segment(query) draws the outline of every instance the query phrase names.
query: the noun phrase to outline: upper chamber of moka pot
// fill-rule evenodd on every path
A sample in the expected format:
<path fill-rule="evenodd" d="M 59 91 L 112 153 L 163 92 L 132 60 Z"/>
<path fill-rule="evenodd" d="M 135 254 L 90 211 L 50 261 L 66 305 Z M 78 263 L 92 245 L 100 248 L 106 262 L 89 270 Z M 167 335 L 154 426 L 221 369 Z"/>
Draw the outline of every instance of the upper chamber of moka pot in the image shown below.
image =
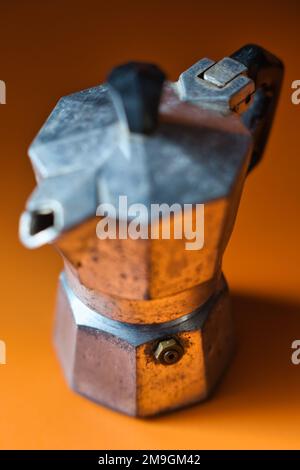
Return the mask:
<path fill-rule="evenodd" d="M 173 320 L 189 313 L 208 299 L 219 280 L 222 255 L 233 227 L 242 187 L 249 163 L 252 137 L 238 115 L 254 93 L 254 84 L 244 73 L 243 68 L 231 71 L 231 77 L 225 85 L 215 84 L 213 71 L 214 61 L 202 59 L 180 76 L 178 82 L 169 82 L 155 65 L 131 63 L 115 68 L 104 84 L 61 98 L 31 146 L 29 152 L 38 185 L 29 199 L 20 224 L 21 239 L 26 246 L 34 248 L 52 241 L 63 256 L 68 282 L 79 297 L 93 309 L 115 319 L 132 323 L 158 323 Z M 186 209 L 185 216 L 195 224 L 198 204 L 204 204 L 204 238 L 200 249 L 187 249 L 187 237 L 175 238 L 171 233 L 169 239 L 133 238 L 99 239 L 95 230 L 100 219 L 96 214 L 99 204 L 116 208 L 117 222 L 129 216 L 120 207 L 120 198 L 126 196 L 127 208 L 137 203 L 148 209 L 141 224 L 161 227 L 164 222 L 164 212 L 155 220 L 149 216 L 154 203 Z M 171 218 L 173 226 L 182 212 L 174 210 Z"/>

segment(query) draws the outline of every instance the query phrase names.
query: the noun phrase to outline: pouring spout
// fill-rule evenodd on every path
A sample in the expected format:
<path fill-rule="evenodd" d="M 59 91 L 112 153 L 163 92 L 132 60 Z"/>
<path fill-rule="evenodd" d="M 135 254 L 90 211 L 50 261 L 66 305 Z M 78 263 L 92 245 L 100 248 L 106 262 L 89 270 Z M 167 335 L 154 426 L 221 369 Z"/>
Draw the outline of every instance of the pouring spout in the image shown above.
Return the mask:
<path fill-rule="evenodd" d="M 19 232 L 22 243 L 28 248 L 37 248 L 47 243 L 53 242 L 60 234 L 63 226 L 63 210 L 57 201 L 50 201 L 46 203 L 38 208 L 31 210 L 29 209 L 24 211 L 20 219 L 20 225 Z"/>
<path fill-rule="evenodd" d="M 26 208 L 20 218 L 19 231 L 19 235 L 22 243 L 28 248 L 37 248 L 47 243 L 51 243 L 59 237 L 62 232 L 71 228 L 94 214 L 95 210 L 96 202 L 95 184 L 92 184 L 90 175 L 83 172 L 78 172 L 49 178 L 41 181 L 33 192 L 27 203 Z"/>

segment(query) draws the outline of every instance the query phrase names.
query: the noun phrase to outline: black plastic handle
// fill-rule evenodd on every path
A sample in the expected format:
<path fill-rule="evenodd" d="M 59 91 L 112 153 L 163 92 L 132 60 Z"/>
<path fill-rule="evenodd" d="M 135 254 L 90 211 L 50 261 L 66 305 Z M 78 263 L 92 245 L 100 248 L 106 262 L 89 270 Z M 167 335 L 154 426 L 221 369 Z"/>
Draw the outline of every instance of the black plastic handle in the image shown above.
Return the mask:
<path fill-rule="evenodd" d="M 248 171 L 251 171 L 256 164 L 261 160 L 263 153 L 271 128 L 277 105 L 282 83 L 284 71 L 284 65 L 279 59 L 261 47 L 249 43 L 231 55 L 231 58 L 245 65 L 248 69 L 248 75 L 255 83 L 256 90 L 253 102 L 242 117 L 243 121 L 253 134 L 254 140 L 254 147 Z"/>

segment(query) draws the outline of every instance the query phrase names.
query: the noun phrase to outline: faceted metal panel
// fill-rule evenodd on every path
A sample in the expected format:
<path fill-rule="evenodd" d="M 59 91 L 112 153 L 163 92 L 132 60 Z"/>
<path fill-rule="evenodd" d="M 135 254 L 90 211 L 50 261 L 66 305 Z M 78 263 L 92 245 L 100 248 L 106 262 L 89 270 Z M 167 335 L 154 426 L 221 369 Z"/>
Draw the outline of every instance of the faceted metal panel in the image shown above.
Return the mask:
<path fill-rule="evenodd" d="M 160 106 L 159 124 L 152 136 L 129 133 L 124 118 L 107 85 L 96 87 L 62 98 L 30 147 L 29 153 L 38 179 L 38 185 L 27 204 L 27 217 L 21 223 L 21 237 L 24 243 L 33 247 L 50 240 L 30 235 L 28 216 L 35 212 L 53 211 L 54 229 L 50 238 L 54 239 L 64 231 L 95 215 L 99 203 L 111 203 L 118 209 L 119 196 L 127 196 L 128 204 L 140 203 L 150 209 L 151 204 L 186 204 L 207 203 L 217 199 L 227 198 L 246 171 L 252 140 L 249 133 L 236 115 L 223 115 L 180 100 L 173 83 L 166 82 Z M 116 212 L 119 219 L 126 217 L 128 213 Z"/>
<path fill-rule="evenodd" d="M 148 416 L 168 411 L 203 400 L 210 394 L 221 374 L 225 370 L 233 351 L 232 322 L 229 308 L 227 287 L 222 279 L 216 294 L 202 309 L 196 311 L 187 319 L 176 324 L 165 324 L 154 327 L 126 325 L 106 318 L 87 307 L 75 296 L 62 276 L 59 291 L 55 337 L 56 348 L 66 377 L 71 386 L 79 393 L 97 402 L 128 414 L 138 416 Z M 160 338 L 174 337 L 183 347 L 183 357 L 175 364 L 165 366 L 158 362 L 154 353 Z M 225 334 L 219 334 L 224 330 Z"/>
<path fill-rule="evenodd" d="M 234 191 L 227 198 L 210 202 L 204 206 L 204 247 L 199 250 L 185 250 L 186 239 L 176 239 L 172 237 L 168 240 L 159 239 L 139 240 L 125 239 L 107 240 L 99 240 L 96 235 L 96 227 L 99 219 L 93 218 L 78 227 L 63 234 L 57 241 L 57 245 L 64 259 L 69 281 L 77 295 L 92 308 L 121 321 L 133 323 L 153 323 L 167 321 L 191 312 L 196 306 L 204 303 L 213 292 L 220 268 L 223 253 L 232 229 L 239 201 L 243 178 L 240 178 Z M 138 303 L 146 299 L 154 301 L 146 312 Z M 107 296 L 104 304 L 103 299 Z"/>

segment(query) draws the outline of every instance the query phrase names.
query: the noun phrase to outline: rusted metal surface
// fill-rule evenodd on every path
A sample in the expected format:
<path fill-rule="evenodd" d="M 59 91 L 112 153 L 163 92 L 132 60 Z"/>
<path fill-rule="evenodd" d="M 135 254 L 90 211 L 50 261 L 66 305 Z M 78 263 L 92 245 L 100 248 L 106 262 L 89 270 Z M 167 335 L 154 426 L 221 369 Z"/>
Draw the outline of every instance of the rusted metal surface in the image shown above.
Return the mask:
<path fill-rule="evenodd" d="M 88 398 L 129 415 L 145 417 L 169 411 L 207 398 L 227 366 L 233 351 L 234 342 L 231 317 L 228 301 L 229 297 L 227 285 L 222 278 L 215 294 L 202 308 L 195 311 L 184 320 L 176 324 L 165 323 L 159 326 L 127 325 L 111 320 L 90 309 L 76 297 L 68 286 L 63 277 L 59 289 L 57 308 L 57 317 L 55 333 L 55 345 L 67 379 L 74 389 Z M 172 340 L 176 342 L 183 351 L 179 359 L 170 365 L 166 365 L 157 355 L 157 350 L 160 344 Z"/>
<path fill-rule="evenodd" d="M 245 164 L 236 181 L 226 198 L 205 204 L 205 233 L 210 235 L 205 237 L 204 247 L 200 250 L 185 250 L 186 239 L 164 239 L 150 240 L 112 239 L 98 240 L 96 233 L 97 218 L 92 218 L 72 230 L 66 232 L 59 237 L 56 244 L 65 261 L 65 270 L 71 287 L 79 298 L 90 307 L 115 320 L 130 323 L 151 324 L 172 321 L 190 313 L 205 303 L 214 292 L 219 278 L 222 256 L 232 229 L 235 218 L 247 166 L 247 155 L 245 155 Z"/>

